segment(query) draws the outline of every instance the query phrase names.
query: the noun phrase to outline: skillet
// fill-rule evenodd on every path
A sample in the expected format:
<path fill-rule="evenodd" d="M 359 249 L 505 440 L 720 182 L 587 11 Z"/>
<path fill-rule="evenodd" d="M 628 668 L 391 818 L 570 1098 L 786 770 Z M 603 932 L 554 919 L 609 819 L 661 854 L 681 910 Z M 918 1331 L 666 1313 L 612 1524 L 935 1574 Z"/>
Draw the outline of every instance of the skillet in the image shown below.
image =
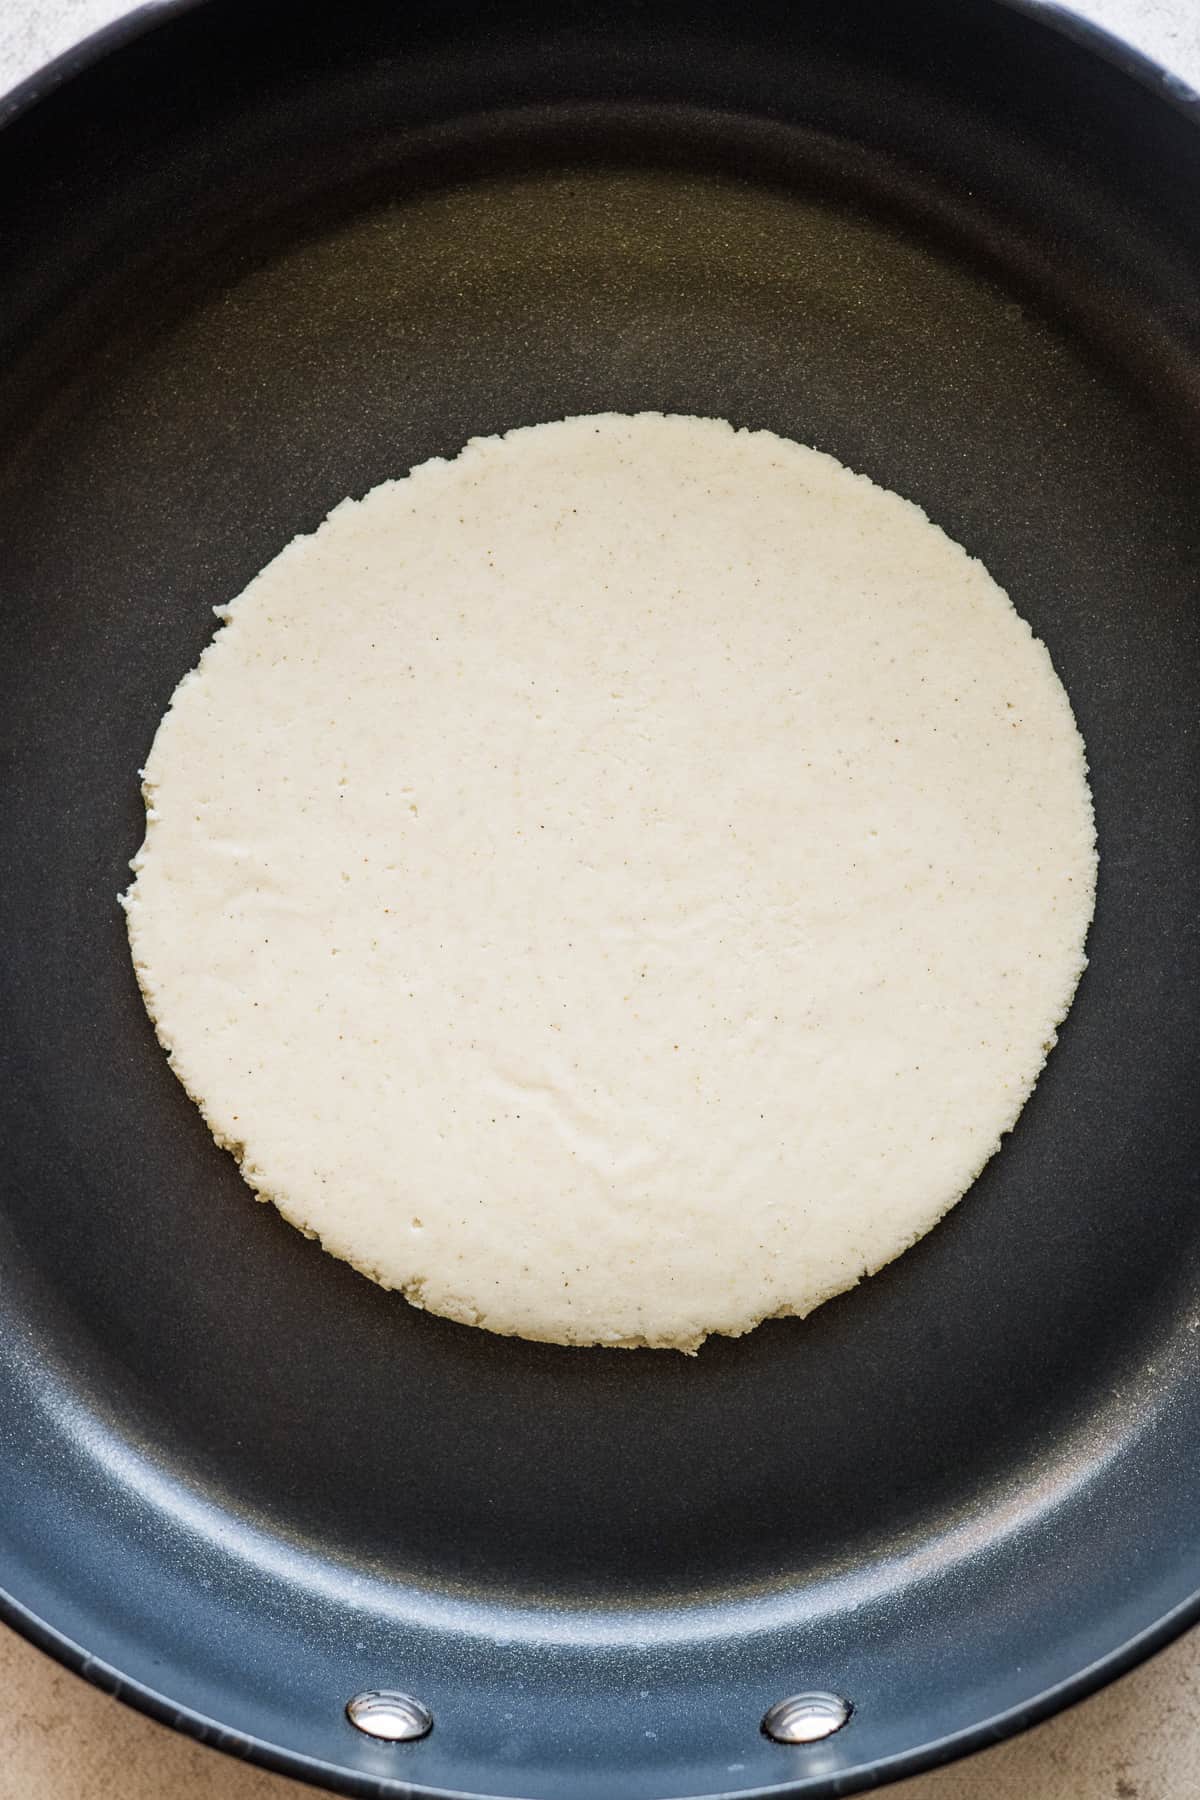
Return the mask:
<path fill-rule="evenodd" d="M 598 3 L 173 0 L 119 25 L 9 98 L 0 143 L 0 699 L 3 964 L 0 1107 L 0 1580 L 5 1618 L 87 1677 L 202 1740 L 346 1794 L 649 1800 L 779 1791 L 830 1797 L 877 1785 L 1014 1732 L 1125 1669 L 1200 1616 L 1200 1130 L 1197 1101 L 1200 484 L 1200 101 L 1068 14 L 1000 0 L 602 0 Z M 1088 741 L 1102 852 L 1090 965 L 1056 1051 L 1012 1138 L 952 1216 L 899 1262 L 804 1322 L 778 1321 L 699 1355 L 575 1351 L 496 1338 L 423 1315 L 334 1262 L 249 1196 L 164 1063 L 136 991 L 116 899 L 142 832 L 136 773 L 171 692 L 213 631 L 212 609 L 339 500 L 483 432 L 604 408 L 714 414 L 811 442 L 917 502 L 985 562 L 1049 646 Z M 434 1721 L 420 1741 L 383 1743 L 354 1728 L 345 1702 L 377 1688 L 414 1695 Z M 853 1705 L 836 1735 L 786 1746 L 759 1729 L 772 1703 L 811 1689 Z"/>

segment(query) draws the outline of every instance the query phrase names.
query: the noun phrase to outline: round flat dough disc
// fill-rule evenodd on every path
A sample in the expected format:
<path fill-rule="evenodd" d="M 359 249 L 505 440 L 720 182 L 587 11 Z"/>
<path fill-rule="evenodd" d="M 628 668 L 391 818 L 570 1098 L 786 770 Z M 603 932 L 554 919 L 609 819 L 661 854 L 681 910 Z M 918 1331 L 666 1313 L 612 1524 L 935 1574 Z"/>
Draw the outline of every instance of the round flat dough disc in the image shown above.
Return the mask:
<path fill-rule="evenodd" d="M 694 1347 L 710 1332 L 741 1334 L 767 1315 L 806 1312 L 900 1254 L 960 1198 L 1018 1117 L 1080 978 L 1094 894 L 1095 839 L 1083 744 L 1047 651 L 986 571 L 912 505 L 810 448 L 712 421 L 650 414 L 572 419 L 480 441 L 337 508 L 315 534 L 293 541 L 242 594 L 162 720 L 144 774 L 148 827 L 126 903 L 135 970 L 171 1064 L 256 1192 L 337 1256 L 438 1314 L 503 1332 L 564 1343 Z"/>

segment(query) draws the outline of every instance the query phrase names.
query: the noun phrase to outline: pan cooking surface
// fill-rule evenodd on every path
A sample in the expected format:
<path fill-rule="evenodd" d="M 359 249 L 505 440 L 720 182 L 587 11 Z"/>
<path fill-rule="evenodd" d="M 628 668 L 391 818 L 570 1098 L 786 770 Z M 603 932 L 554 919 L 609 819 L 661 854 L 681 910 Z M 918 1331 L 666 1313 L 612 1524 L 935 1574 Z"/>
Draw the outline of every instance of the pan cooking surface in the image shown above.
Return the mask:
<path fill-rule="evenodd" d="M 721 1794 L 793 1782 L 830 1795 L 1011 1727 L 1126 1656 L 1200 1588 L 1197 1166 L 1197 587 L 1200 582 L 1200 133 L 1122 71 L 996 5 L 653 7 L 248 9 L 214 0 L 135 40 L 9 127 L 0 140 L 0 526 L 4 956 L 0 1576 L 25 1627 L 203 1736 L 360 1793 L 400 1792 L 392 1783 L 543 1800 Z M 899 1263 L 812 1316 L 707 1345 L 700 1356 L 567 1350 L 496 1338 L 422 1315 L 321 1253 L 250 1196 L 168 1069 L 138 996 L 116 899 L 142 830 L 136 774 L 172 690 L 213 632 L 212 610 L 336 502 L 478 435 L 585 411 L 654 409 L 721 416 L 811 443 L 912 499 L 983 560 L 1050 648 L 1088 743 L 1102 857 L 1089 973 L 1020 1126 L 963 1203 Z M 781 1748 L 758 1732 L 767 1707 L 804 1688 L 851 1699 L 851 1724 L 824 1744 Z M 416 1694 L 436 1721 L 420 1743 L 372 1744 L 343 1717 L 350 1695 L 378 1687 Z"/>

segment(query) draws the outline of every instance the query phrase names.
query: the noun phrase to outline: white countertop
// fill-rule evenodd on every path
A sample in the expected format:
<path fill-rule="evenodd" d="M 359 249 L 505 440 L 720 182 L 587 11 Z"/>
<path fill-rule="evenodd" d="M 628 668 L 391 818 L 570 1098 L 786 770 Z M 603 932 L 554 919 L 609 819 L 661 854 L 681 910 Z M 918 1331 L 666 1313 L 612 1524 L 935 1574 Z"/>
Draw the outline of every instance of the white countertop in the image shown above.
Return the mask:
<path fill-rule="evenodd" d="M 303 1800 L 313 1789 L 240 1764 L 171 1733 L 82 1683 L 15 1636 L 0 1629 L 0 1800 Z M 1029 1734 L 946 1769 L 886 1790 L 898 1800 L 1200 1800 L 1200 1634 L 1199 1630 L 1107 1690 Z M 0 0 L 0 92 L 123 11 L 126 0 Z M 1074 0 L 1077 8 L 1200 87 L 1200 0 Z"/>

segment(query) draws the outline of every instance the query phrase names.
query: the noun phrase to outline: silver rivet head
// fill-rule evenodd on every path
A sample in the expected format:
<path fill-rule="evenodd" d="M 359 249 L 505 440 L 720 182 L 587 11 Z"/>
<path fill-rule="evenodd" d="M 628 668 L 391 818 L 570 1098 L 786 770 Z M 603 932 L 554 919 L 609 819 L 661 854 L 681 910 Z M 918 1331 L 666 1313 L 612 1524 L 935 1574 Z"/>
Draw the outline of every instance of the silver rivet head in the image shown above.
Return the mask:
<path fill-rule="evenodd" d="M 347 1703 L 346 1712 L 352 1724 L 363 1733 L 376 1739 L 391 1742 L 413 1741 L 422 1738 L 431 1731 L 433 1724 L 432 1716 L 426 1707 L 413 1698 L 400 1692 L 377 1690 L 358 1693 Z"/>
<path fill-rule="evenodd" d="M 841 1697 L 827 1692 L 815 1691 L 798 1694 L 783 1700 L 769 1709 L 762 1722 L 762 1729 L 767 1736 L 780 1744 L 800 1745 L 818 1742 L 831 1736 L 845 1726 L 853 1711 L 852 1703 Z"/>

